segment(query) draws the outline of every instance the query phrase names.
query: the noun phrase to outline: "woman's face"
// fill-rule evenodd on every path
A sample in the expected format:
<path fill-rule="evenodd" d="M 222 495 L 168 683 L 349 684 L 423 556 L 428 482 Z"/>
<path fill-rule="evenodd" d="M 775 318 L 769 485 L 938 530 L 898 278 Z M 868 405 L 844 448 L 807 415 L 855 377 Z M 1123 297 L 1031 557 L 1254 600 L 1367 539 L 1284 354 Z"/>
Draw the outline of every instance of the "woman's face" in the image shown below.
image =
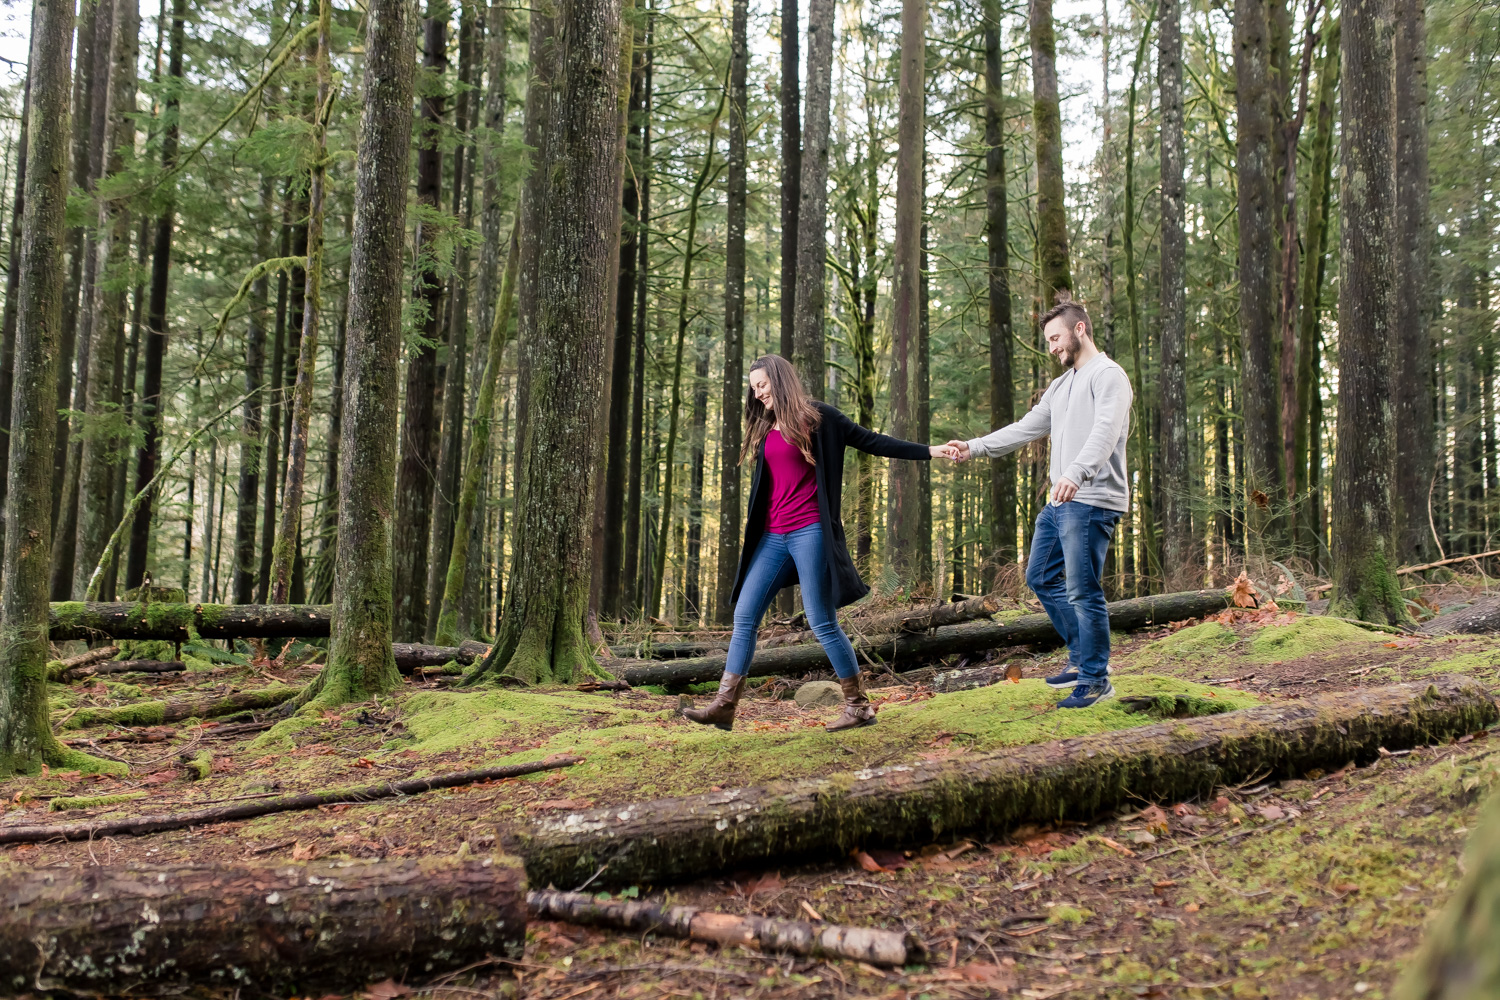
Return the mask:
<path fill-rule="evenodd" d="M 750 389 L 753 394 L 769 412 L 774 410 L 774 400 L 768 376 L 762 368 L 751 371 L 749 378 Z"/>

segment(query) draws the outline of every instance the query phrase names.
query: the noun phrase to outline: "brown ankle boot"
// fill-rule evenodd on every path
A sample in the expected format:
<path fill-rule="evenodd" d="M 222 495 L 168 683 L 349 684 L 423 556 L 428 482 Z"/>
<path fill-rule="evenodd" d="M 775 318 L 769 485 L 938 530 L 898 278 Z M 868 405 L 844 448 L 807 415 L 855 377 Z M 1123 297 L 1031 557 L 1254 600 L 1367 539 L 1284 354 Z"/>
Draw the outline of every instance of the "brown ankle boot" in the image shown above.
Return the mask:
<path fill-rule="evenodd" d="M 863 690 L 863 676 L 862 672 L 850 677 L 837 679 L 845 698 L 843 714 L 825 727 L 827 731 L 832 732 L 875 724 L 876 714 Z"/>
<path fill-rule="evenodd" d="M 726 672 L 722 675 L 718 692 L 708 705 L 701 709 L 684 709 L 681 715 L 695 723 L 710 725 L 726 731 L 732 730 L 736 708 L 743 691 L 746 675 Z"/>

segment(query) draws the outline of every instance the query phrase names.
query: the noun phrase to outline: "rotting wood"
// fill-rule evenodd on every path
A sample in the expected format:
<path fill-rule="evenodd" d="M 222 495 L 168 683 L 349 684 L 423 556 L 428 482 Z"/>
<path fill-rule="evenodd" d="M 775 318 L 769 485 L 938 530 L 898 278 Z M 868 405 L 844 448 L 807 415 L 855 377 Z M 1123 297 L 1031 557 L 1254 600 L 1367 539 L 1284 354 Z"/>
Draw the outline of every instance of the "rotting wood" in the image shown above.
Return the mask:
<path fill-rule="evenodd" d="M 903 931 L 793 921 L 749 915 L 745 916 L 701 910 L 687 906 L 665 906 L 645 901 L 629 900 L 601 902 L 588 893 L 535 889 L 526 895 L 531 917 L 592 926 L 608 927 L 640 933 L 653 932 L 669 936 L 821 958 L 836 958 L 897 967 L 922 959 L 925 953 L 920 941 L 913 935 Z"/>
<path fill-rule="evenodd" d="M 49 826 L 0 826 L 0 843 L 30 843 L 54 840 L 72 840 L 123 835 L 141 835 L 214 823 L 232 822 L 275 813 L 312 809 L 323 805 L 364 802 L 554 770 L 580 762 L 584 758 L 565 756 L 540 761 L 478 769 L 327 791 L 298 794 L 217 808 Z"/>
<path fill-rule="evenodd" d="M 186 641 L 196 637 L 221 639 L 279 637 L 286 638 L 314 638 L 330 636 L 331 605 L 232 605 L 159 603 L 55 602 L 50 607 L 49 634 L 52 641 L 104 638 L 147 640 Z"/>
<path fill-rule="evenodd" d="M 1021 645 L 1052 645 L 1062 641 L 1046 615 L 1033 613 L 1008 624 L 989 622 L 950 625 L 925 632 L 853 637 L 856 650 L 865 660 L 891 662 L 918 657 L 931 657 Z M 1113 602 L 1109 606 L 1111 630 L 1133 630 L 1208 615 L 1229 606 L 1229 595 L 1223 590 L 1203 590 Z M 611 673 L 635 686 L 650 685 L 680 685 L 719 678 L 727 657 L 720 655 L 661 662 L 618 660 L 604 663 Z M 797 675 L 831 667 L 820 645 L 808 644 L 759 650 L 749 666 L 749 676 Z"/>
<path fill-rule="evenodd" d="M 257 710 L 275 707 L 295 696 L 302 688 L 293 686 L 271 686 L 252 690 L 222 694 L 203 694 L 171 701 L 153 701 L 137 702 L 113 708 L 83 708 L 56 720 L 63 728 L 74 729 L 100 725 L 119 725 L 126 726 L 157 725 L 192 718 L 211 718 L 248 710 Z"/>
<path fill-rule="evenodd" d="M 66 988 L 89 993 L 125 993 L 144 987 L 211 985 L 290 995 L 345 991 L 382 979 L 425 979 L 490 956 L 521 957 L 527 922 L 524 875 L 513 858 L 417 859 L 315 863 L 275 862 L 145 867 L 112 865 L 13 871 L 0 880 L 0 993 Z"/>
<path fill-rule="evenodd" d="M 532 884 L 576 885 L 598 872 L 606 884 L 659 883 L 766 862 L 844 855 L 854 847 L 922 844 L 970 830 L 989 836 L 1025 822 L 1087 819 L 1130 800 L 1178 801 L 1259 775 L 1285 776 L 1377 757 L 1378 748 L 1397 749 L 1446 740 L 1481 729 L 1500 717 L 1490 693 L 1472 679 L 1444 675 L 1427 682 L 1331 693 L 1195 719 L 1179 720 L 945 761 L 933 761 L 622 806 L 592 809 L 541 819 L 516 832 Z"/>

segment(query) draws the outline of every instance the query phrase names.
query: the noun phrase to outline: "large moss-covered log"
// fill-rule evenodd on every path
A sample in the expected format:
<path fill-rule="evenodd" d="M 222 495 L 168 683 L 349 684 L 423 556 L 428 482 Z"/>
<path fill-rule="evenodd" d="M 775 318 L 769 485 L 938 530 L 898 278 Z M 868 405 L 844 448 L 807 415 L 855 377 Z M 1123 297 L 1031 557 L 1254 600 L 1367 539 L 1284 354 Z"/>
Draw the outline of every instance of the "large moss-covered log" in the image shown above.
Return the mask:
<path fill-rule="evenodd" d="M 1062 640 L 1045 614 L 1031 614 L 1010 623 L 985 622 L 952 625 L 924 631 L 854 637 L 856 651 L 864 658 L 888 663 L 1020 645 L 1054 645 Z M 1230 600 L 1223 590 L 1202 590 L 1112 602 L 1109 606 L 1111 630 L 1127 631 L 1205 616 L 1224 609 Z M 723 672 L 726 656 L 717 655 L 661 662 L 617 660 L 605 664 L 613 674 L 635 686 L 685 684 L 715 679 Z M 758 650 L 749 669 L 750 676 L 795 675 L 831 667 L 821 647 L 815 643 Z"/>
<path fill-rule="evenodd" d="M 488 651 L 489 645 L 471 640 L 466 640 L 456 647 L 427 645 L 411 643 L 393 643 L 392 647 L 397 669 L 405 675 L 420 669 L 439 668 L 450 662 L 469 665 Z"/>
<path fill-rule="evenodd" d="M 582 811 L 541 820 L 520 832 L 520 850 L 534 885 L 576 886 L 603 869 L 601 880 L 616 884 L 662 882 L 766 862 L 843 855 L 856 846 L 921 844 L 962 832 L 997 833 L 1026 822 L 1086 819 L 1128 801 L 1175 801 L 1262 775 L 1291 775 L 1375 758 L 1380 747 L 1396 749 L 1445 740 L 1483 728 L 1500 716 L 1489 693 L 1472 679 L 1444 675 L 1428 682 L 1333 693 L 1191 720 L 1183 720 L 1017 748 L 971 758 L 885 767 L 840 775 Z"/>
<path fill-rule="evenodd" d="M 257 865 L 133 867 L 111 865 L 17 871 L 0 878 L 0 993 L 15 994 L 65 989 L 110 994 L 178 985 L 260 993 L 348 992 L 379 979 L 423 980 L 488 956 L 521 957 L 526 928 L 526 884 L 520 867 L 508 858 L 455 860 L 431 858 L 369 862 L 271 863 Z"/>
<path fill-rule="evenodd" d="M 186 641 L 194 637 L 222 639 L 278 637 L 295 638 L 328 637 L 330 633 L 331 605 L 237 605 L 119 602 L 53 602 L 50 607 L 49 633 L 52 641 L 107 638 L 145 640 Z"/>
<path fill-rule="evenodd" d="M 139 726 L 156 725 L 192 718 L 212 718 L 241 711 L 266 709 L 282 704 L 300 691 L 301 687 L 274 685 L 253 690 L 217 695 L 200 695 L 169 701 L 145 701 L 112 708 L 86 708 L 62 716 L 59 721 L 63 728 L 73 729 L 101 725 Z"/>

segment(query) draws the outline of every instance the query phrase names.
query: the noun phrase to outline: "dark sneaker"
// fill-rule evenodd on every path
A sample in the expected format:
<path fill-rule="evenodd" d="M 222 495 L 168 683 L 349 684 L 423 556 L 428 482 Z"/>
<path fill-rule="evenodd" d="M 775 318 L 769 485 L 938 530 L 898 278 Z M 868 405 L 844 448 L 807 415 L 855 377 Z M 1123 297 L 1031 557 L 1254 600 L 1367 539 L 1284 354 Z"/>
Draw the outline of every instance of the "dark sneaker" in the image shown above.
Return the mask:
<path fill-rule="evenodd" d="M 1051 688 L 1060 689 L 1072 688 L 1079 684 L 1079 672 L 1075 669 L 1070 668 L 1061 673 L 1045 678 L 1045 684 Z"/>
<path fill-rule="evenodd" d="M 1114 696 L 1115 690 L 1107 679 L 1091 684 L 1080 683 L 1070 696 L 1057 703 L 1057 708 L 1087 708 L 1100 701 Z"/>

